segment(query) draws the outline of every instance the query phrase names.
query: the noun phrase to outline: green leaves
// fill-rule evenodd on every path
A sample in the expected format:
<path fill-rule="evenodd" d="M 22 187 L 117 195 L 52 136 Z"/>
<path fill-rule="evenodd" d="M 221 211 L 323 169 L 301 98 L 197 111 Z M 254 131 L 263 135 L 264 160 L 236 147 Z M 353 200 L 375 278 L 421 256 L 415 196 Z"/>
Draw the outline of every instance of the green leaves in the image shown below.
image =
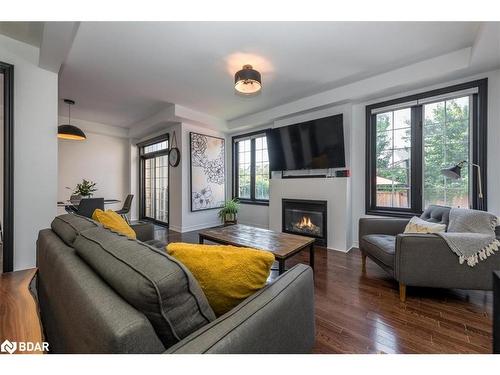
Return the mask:
<path fill-rule="evenodd" d="M 96 184 L 95 182 L 89 180 L 83 179 L 82 183 L 77 184 L 73 194 L 78 195 L 80 195 L 84 197 L 90 197 L 94 194 L 93 193 L 97 191 Z"/>
<path fill-rule="evenodd" d="M 226 215 L 235 215 L 238 213 L 239 207 L 239 202 L 237 198 L 233 198 L 232 200 L 226 201 L 224 205 L 221 209 L 218 214 L 218 216 L 221 220 L 225 220 Z"/>

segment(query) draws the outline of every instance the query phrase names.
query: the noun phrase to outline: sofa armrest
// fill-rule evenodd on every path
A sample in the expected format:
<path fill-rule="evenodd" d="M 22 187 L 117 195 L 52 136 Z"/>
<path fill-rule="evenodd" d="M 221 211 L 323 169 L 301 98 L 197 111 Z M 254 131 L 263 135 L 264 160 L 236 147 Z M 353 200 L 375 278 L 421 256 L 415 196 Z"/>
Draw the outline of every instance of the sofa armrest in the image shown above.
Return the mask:
<path fill-rule="evenodd" d="M 310 353 L 315 341 L 314 294 L 313 272 L 309 266 L 299 264 L 283 274 L 272 283 L 262 289 L 227 313 L 185 338 L 175 345 L 169 348 L 166 353 L 186 354 L 203 353 L 226 353 L 230 354 L 261 353 Z"/>
<path fill-rule="evenodd" d="M 138 222 L 140 223 L 130 224 L 131 228 L 135 231 L 137 238 L 137 240 L 144 242 L 149 241 L 154 239 L 154 226 L 152 223 L 142 222 Z"/>
<path fill-rule="evenodd" d="M 492 290 L 492 272 L 496 269 L 500 269 L 500 254 L 497 253 L 480 262 L 475 267 L 470 267 L 466 264 L 460 264 L 458 256 L 451 250 L 445 240 L 436 234 L 407 234 L 398 234 L 396 238 L 395 261 L 395 277 L 400 283 L 411 286 L 416 286 L 446 288 L 471 289 Z"/>
<path fill-rule="evenodd" d="M 402 218 L 359 218 L 359 241 L 364 235 L 373 234 L 377 234 L 396 235 L 404 232 L 404 230 L 410 219 Z"/>

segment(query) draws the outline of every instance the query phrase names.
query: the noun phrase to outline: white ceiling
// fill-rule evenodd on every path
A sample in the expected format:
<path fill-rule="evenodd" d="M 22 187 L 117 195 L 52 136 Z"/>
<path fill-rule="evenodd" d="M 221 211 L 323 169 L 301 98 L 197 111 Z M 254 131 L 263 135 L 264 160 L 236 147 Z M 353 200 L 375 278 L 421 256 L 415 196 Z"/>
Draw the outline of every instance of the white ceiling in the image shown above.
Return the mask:
<path fill-rule="evenodd" d="M 40 47 L 42 37 L 43 29 L 43 22 L 4 22 L 0 22 L 0 33 L 28 44 L 32 45 L 36 47 Z"/>
<path fill-rule="evenodd" d="M 233 119 L 364 78 L 472 45 L 481 24 L 472 22 L 283 22 L 82 22 L 61 72 L 59 97 L 77 100 L 71 114 L 77 118 L 112 125 L 126 127 L 158 111 L 168 103 L 174 103 L 227 120 Z M 262 73 L 263 89 L 259 96 L 243 97 L 234 94 L 233 75 L 244 64 L 251 64 Z M 67 115 L 67 107 L 60 105 L 60 115 Z"/>

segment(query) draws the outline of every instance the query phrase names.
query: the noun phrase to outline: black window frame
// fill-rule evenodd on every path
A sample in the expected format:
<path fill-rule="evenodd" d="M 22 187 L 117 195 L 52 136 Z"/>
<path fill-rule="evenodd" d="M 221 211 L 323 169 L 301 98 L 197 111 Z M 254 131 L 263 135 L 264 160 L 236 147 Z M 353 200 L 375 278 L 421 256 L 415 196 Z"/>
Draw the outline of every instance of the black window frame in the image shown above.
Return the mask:
<path fill-rule="evenodd" d="M 478 92 L 472 95 L 472 125 L 470 137 L 472 135 L 471 148 L 472 162 L 480 166 L 482 181 L 483 199 L 478 199 L 478 177 L 477 168 L 470 168 L 472 174 L 471 197 L 472 208 L 487 211 L 487 111 L 488 79 L 484 78 L 403 97 L 366 106 L 366 166 L 365 213 L 371 215 L 402 217 L 408 218 L 422 213 L 422 191 L 423 187 L 422 168 L 423 158 L 422 141 L 422 111 L 423 104 L 410 105 L 406 108 L 411 108 L 412 112 L 411 134 L 412 138 L 411 153 L 411 167 L 410 208 L 386 207 L 376 207 L 376 114 L 372 114 L 372 110 L 419 100 L 469 89 L 477 88 Z"/>
<path fill-rule="evenodd" d="M 256 151 L 255 146 L 255 139 L 261 135 L 267 137 L 268 133 L 270 129 L 264 129 L 262 130 L 256 131 L 249 133 L 236 135 L 232 137 L 232 164 L 233 168 L 232 179 L 232 198 L 238 199 L 240 203 L 254 205 L 269 206 L 269 199 L 264 200 L 255 198 L 255 155 Z M 238 146 L 238 142 L 250 137 L 251 137 L 251 158 L 250 181 L 250 198 L 240 198 L 238 195 L 239 188 L 238 184 L 239 180 L 238 167 L 239 159 Z M 269 171 L 269 179 L 271 179 L 271 171 Z"/>
<path fill-rule="evenodd" d="M 153 158 L 157 156 L 168 155 L 170 150 L 170 137 L 169 132 L 136 144 L 138 148 L 139 162 L 139 219 L 149 221 L 168 228 L 170 223 L 170 165 L 168 162 L 168 190 L 167 194 L 168 204 L 168 214 L 167 223 L 150 218 L 145 215 L 145 160 L 151 158 Z M 157 143 L 167 141 L 167 147 L 166 149 L 148 153 L 144 153 L 144 148 L 150 145 Z"/>

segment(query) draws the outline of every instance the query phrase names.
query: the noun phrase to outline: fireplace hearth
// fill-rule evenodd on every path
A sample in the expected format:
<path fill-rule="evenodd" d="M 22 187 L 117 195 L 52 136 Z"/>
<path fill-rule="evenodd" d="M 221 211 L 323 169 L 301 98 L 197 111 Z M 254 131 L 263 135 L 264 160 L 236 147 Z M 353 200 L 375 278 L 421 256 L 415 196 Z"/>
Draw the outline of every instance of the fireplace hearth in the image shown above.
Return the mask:
<path fill-rule="evenodd" d="M 296 234 L 316 238 L 316 245 L 327 246 L 327 201 L 309 200 L 287 199 L 282 199 L 282 231 L 288 233 Z"/>

